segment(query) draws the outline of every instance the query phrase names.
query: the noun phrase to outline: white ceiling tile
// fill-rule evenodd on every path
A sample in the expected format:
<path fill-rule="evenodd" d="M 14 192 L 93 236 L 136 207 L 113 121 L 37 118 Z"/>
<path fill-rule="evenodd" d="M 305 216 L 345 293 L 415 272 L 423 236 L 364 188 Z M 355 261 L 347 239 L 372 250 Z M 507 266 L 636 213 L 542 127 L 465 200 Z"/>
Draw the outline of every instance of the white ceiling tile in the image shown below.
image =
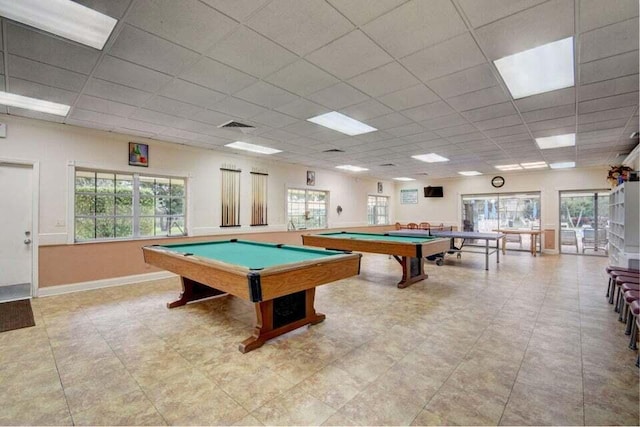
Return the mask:
<path fill-rule="evenodd" d="M 472 26 L 476 28 L 499 19 L 513 14 L 541 3 L 546 0 L 512 0 L 508 1 L 500 0 L 459 0 L 459 3 Z"/>
<path fill-rule="evenodd" d="M 598 130 L 620 128 L 624 128 L 628 121 L 627 117 L 622 119 L 600 121 L 596 122 L 587 122 L 582 124 L 578 123 L 578 136 L 583 133 Z"/>
<path fill-rule="evenodd" d="M 407 0 L 380 0 L 373 2 L 369 0 L 329 0 L 329 2 L 348 18 L 357 25 L 362 25 L 383 14 L 396 7 Z"/>
<path fill-rule="evenodd" d="M 392 113 L 387 115 L 375 118 L 368 121 L 370 125 L 378 129 L 385 129 L 392 128 L 411 123 L 412 121 L 403 115 L 398 113 Z"/>
<path fill-rule="evenodd" d="M 443 116 L 452 113 L 453 111 L 447 104 L 442 101 L 438 101 L 433 103 L 425 105 L 402 111 L 402 114 L 410 118 L 415 121 L 421 121 L 428 120 L 433 118 Z"/>
<path fill-rule="evenodd" d="M 153 96 L 143 107 L 147 109 L 180 117 L 187 118 L 193 117 L 203 109 L 199 107 L 192 104 L 186 103 L 161 96 Z"/>
<path fill-rule="evenodd" d="M 363 102 L 340 110 L 340 112 L 357 120 L 363 121 L 392 113 L 394 111 L 374 99 L 370 99 Z"/>
<path fill-rule="evenodd" d="M 251 120 L 259 123 L 267 125 L 274 128 L 278 128 L 290 125 L 298 121 L 298 119 L 278 112 L 269 110 L 252 117 Z"/>
<path fill-rule="evenodd" d="M 208 108 L 213 106 L 226 97 L 225 94 L 179 79 L 174 79 L 173 81 L 163 88 L 160 92 L 161 95 L 173 99 L 202 107 Z"/>
<path fill-rule="evenodd" d="M 472 121 L 479 121 L 509 115 L 515 114 L 517 112 L 510 101 L 502 103 L 465 111 L 462 114 L 463 116 Z"/>
<path fill-rule="evenodd" d="M 580 17 L 580 28 L 582 32 L 628 19 L 631 17 L 638 17 L 638 0 L 616 0 L 614 8 L 610 2 L 599 0 L 581 0 L 579 9 Z"/>
<path fill-rule="evenodd" d="M 581 85 L 578 89 L 579 99 L 582 101 L 632 92 L 638 92 L 639 84 L 638 74 L 632 75 L 604 81 L 586 85 Z"/>
<path fill-rule="evenodd" d="M 497 137 L 520 134 L 528 132 L 527 128 L 523 125 L 517 125 L 513 126 L 488 130 L 483 133 L 492 138 Z"/>
<path fill-rule="evenodd" d="M 578 108 L 579 114 L 583 114 L 588 113 L 616 108 L 630 106 L 638 106 L 638 93 L 628 93 L 626 94 L 616 95 L 614 96 L 581 102 L 579 103 Z"/>
<path fill-rule="evenodd" d="M 85 88 L 84 93 L 90 95 L 118 102 L 139 106 L 143 104 L 152 95 L 148 92 L 143 91 L 121 85 L 94 78 L 90 78 Z"/>
<path fill-rule="evenodd" d="M 528 123 L 529 129 L 534 133 L 541 130 L 561 128 L 567 127 L 571 127 L 572 131 L 567 133 L 575 133 L 576 127 L 576 117 L 572 116 L 568 116 L 570 117 L 565 117 L 553 119 L 538 121 L 539 122 Z"/>
<path fill-rule="evenodd" d="M 335 84 L 339 82 L 339 80 L 312 64 L 302 59 L 294 63 L 289 65 L 265 78 L 265 80 L 275 85 L 297 94 L 302 95 L 306 95 Z"/>
<path fill-rule="evenodd" d="M 436 118 L 423 121 L 419 121 L 421 125 L 428 129 L 434 130 L 441 129 L 449 127 L 461 125 L 468 124 L 468 121 L 458 113 L 455 113 L 444 116 L 440 116 Z"/>
<path fill-rule="evenodd" d="M 93 75 L 101 79 L 146 91 L 155 92 L 170 81 L 171 77 L 165 74 L 128 62 L 109 56 L 105 56 L 100 64 L 96 69 Z"/>
<path fill-rule="evenodd" d="M 487 130 L 499 128 L 515 126 L 523 123 L 519 115 L 515 115 L 505 116 L 482 121 L 474 122 L 476 127 L 481 130 Z"/>
<path fill-rule="evenodd" d="M 424 85 L 419 85 L 400 90 L 380 97 L 379 100 L 396 111 L 403 110 L 434 102 L 439 99 L 436 94 Z"/>
<path fill-rule="evenodd" d="M 445 40 L 466 31 L 466 27 L 450 0 L 432 0 L 427 2 L 418 0 L 412 0 L 378 18 L 362 27 L 364 32 L 370 36 L 392 55 L 398 58 Z"/>
<path fill-rule="evenodd" d="M 216 42 L 235 28 L 237 24 L 232 20 L 197 0 L 182 0 L 178 2 L 171 0 L 137 0 L 131 7 L 127 15 L 126 22 L 183 46 L 201 53 L 206 51 Z"/>
<path fill-rule="evenodd" d="M 298 98 L 298 99 L 279 107 L 275 108 L 275 110 L 294 117 L 305 120 L 312 117 L 329 112 L 327 108 L 302 98 Z"/>
<path fill-rule="evenodd" d="M 439 135 L 434 132 L 429 131 L 425 131 L 416 134 L 410 135 L 406 135 L 402 137 L 402 140 L 412 144 L 419 143 L 436 140 L 442 143 L 443 139 Z"/>
<path fill-rule="evenodd" d="M 306 121 L 300 121 L 291 125 L 284 127 L 283 130 L 289 132 L 296 134 L 300 136 L 305 136 L 307 137 L 319 132 L 323 128 L 316 124 Z"/>
<path fill-rule="evenodd" d="M 221 130 L 215 125 L 192 120 L 184 120 L 179 123 L 175 124 L 176 128 L 190 131 L 195 132 L 201 134 L 212 135 L 214 136 L 220 134 Z M 218 114 L 219 125 L 230 119 L 229 117 L 223 116 L 219 113 L 215 113 Z M 210 115 L 209 118 L 213 118 Z M 198 114 L 202 114 L 202 112 Z M 195 115 L 193 118 L 195 119 Z"/>
<path fill-rule="evenodd" d="M 576 116 L 576 107 L 574 103 L 565 105 L 526 112 L 522 113 L 523 119 L 528 123 L 556 118 L 571 116 Z"/>
<path fill-rule="evenodd" d="M 247 21 L 247 25 L 276 42 L 300 55 L 304 55 L 340 37 L 353 29 L 353 25 L 336 10 L 324 1 L 316 0 L 275 0 L 257 12 Z"/>
<path fill-rule="evenodd" d="M 574 34 L 574 0 L 552 0 L 499 20 L 476 30 L 477 40 L 489 59 L 494 60 L 548 43 L 569 37 Z"/>
<path fill-rule="evenodd" d="M 52 66 L 35 62 L 24 58 L 12 55 L 8 55 L 8 60 L 7 65 L 9 76 L 31 81 L 45 85 L 77 92 L 81 90 L 87 80 L 87 76 L 82 74 L 77 73 Z"/>
<path fill-rule="evenodd" d="M 355 30 L 308 55 L 306 59 L 334 75 L 342 79 L 347 79 L 392 61 L 391 57 L 374 43 L 359 30 Z"/>
<path fill-rule="evenodd" d="M 166 127 L 171 127 L 176 125 L 180 123 L 183 119 L 175 116 L 163 113 L 140 108 L 131 116 L 131 119 L 143 121 L 147 122 L 152 123 Z"/>
<path fill-rule="evenodd" d="M 349 80 L 349 83 L 371 96 L 379 96 L 414 86 L 420 84 L 420 81 L 417 79 L 396 62 L 392 62 L 378 68 L 359 75 Z"/>
<path fill-rule="evenodd" d="M 166 128 L 160 135 L 160 137 L 166 136 L 167 137 L 172 137 L 179 138 L 185 140 L 199 140 L 203 136 L 193 132 L 178 129 L 170 128 Z"/>
<path fill-rule="evenodd" d="M 532 96 L 516 100 L 515 103 L 520 111 L 524 112 L 554 107 L 554 106 L 571 104 L 575 102 L 575 87 L 571 87 Z"/>
<path fill-rule="evenodd" d="M 580 84 L 587 84 L 624 76 L 638 74 L 638 51 L 634 51 L 582 64 L 579 69 L 579 80 Z"/>
<path fill-rule="evenodd" d="M 125 25 L 115 41 L 109 52 L 113 56 L 171 75 L 176 75 L 184 68 L 186 64 L 191 64 L 198 58 L 198 54 L 192 51 L 131 26 Z"/>
<path fill-rule="evenodd" d="M 471 68 L 429 81 L 427 84 L 434 92 L 444 98 L 448 98 L 463 94 L 498 85 L 498 81 L 493 74 L 488 64 L 482 64 Z"/>
<path fill-rule="evenodd" d="M 89 121 L 79 120 L 67 117 L 64 121 L 65 124 L 75 126 L 86 128 L 102 130 L 107 131 L 111 131 L 114 127 L 110 125 L 94 122 Z"/>
<path fill-rule="evenodd" d="M 260 81 L 236 93 L 235 96 L 250 102 L 269 108 L 275 108 L 297 100 L 296 96 L 277 87 L 263 81 Z"/>
<path fill-rule="evenodd" d="M 136 107 L 134 106 L 86 95 L 81 95 L 77 101 L 75 107 L 80 109 L 94 111 L 122 117 L 128 117 L 135 111 Z"/>
<path fill-rule="evenodd" d="M 207 4 L 221 12 L 239 21 L 243 21 L 258 9 L 262 7 L 269 0 L 202 0 Z"/>
<path fill-rule="evenodd" d="M 355 104 L 362 102 L 368 98 L 365 94 L 344 83 L 339 83 L 339 84 L 323 89 L 308 96 L 307 98 L 331 109 L 336 110 Z"/>
<path fill-rule="evenodd" d="M 104 125 L 114 126 L 118 126 L 127 120 L 117 116 L 99 112 L 80 109 L 75 107 L 70 113 L 69 117 L 79 120 L 94 122 L 100 123 Z"/>
<path fill-rule="evenodd" d="M 65 117 L 57 115 L 49 114 L 31 110 L 13 107 L 9 107 L 7 110 L 10 115 L 32 118 L 34 119 L 52 122 L 61 123 L 65 122 Z"/>
<path fill-rule="evenodd" d="M 469 33 L 463 33 L 463 34 L 438 44 L 419 51 L 401 59 L 401 62 L 413 73 L 423 81 L 426 81 L 449 74 L 481 64 L 486 63 L 486 59 Z"/>
<path fill-rule="evenodd" d="M 9 76 L 7 84 L 7 87 L 10 88 L 11 93 L 40 99 L 60 103 L 72 106 L 79 93 L 69 91 L 62 89 L 44 85 L 15 78 Z"/>
<path fill-rule="evenodd" d="M 580 34 L 580 61 L 583 63 L 610 56 L 631 51 L 637 51 L 639 47 L 638 28 L 638 19 L 635 18 Z"/>
<path fill-rule="evenodd" d="M 246 119 L 264 112 L 267 110 L 262 107 L 234 97 L 228 97 L 214 106 L 212 108 L 225 114 Z"/>
<path fill-rule="evenodd" d="M 143 121 L 136 120 L 132 119 L 128 119 L 121 127 L 135 131 L 148 133 L 151 134 L 157 134 L 163 132 L 166 128 L 166 126 L 159 125 Z"/>
<path fill-rule="evenodd" d="M 577 130 L 575 124 L 571 125 L 562 127 L 536 130 L 532 129 L 532 133 L 534 138 L 538 138 L 573 133 Z M 539 126 L 544 128 L 546 124 L 545 122 L 539 122 L 534 125 Z"/>
<path fill-rule="evenodd" d="M 192 82 L 223 93 L 232 94 L 250 85 L 256 81 L 254 77 L 220 63 L 209 58 L 203 57 L 199 62 L 189 69 L 182 73 L 180 77 L 185 80 Z"/>
<path fill-rule="evenodd" d="M 416 123 L 412 123 L 398 127 L 386 129 L 385 131 L 392 135 L 397 137 L 401 137 L 418 134 L 425 132 L 425 129 L 420 125 Z"/>
<path fill-rule="evenodd" d="M 435 132 L 442 137 L 447 138 L 460 135 L 472 133 L 477 131 L 476 127 L 470 124 L 465 124 L 463 125 L 449 127 L 437 130 Z"/>
<path fill-rule="evenodd" d="M 475 109 L 486 106 L 503 103 L 510 98 L 500 86 L 491 87 L 453 97 L 446 100 L 451 106 L 459 111 L 463 111 Z"/>
<path fill-rule="evenodd" d="M 89 74 L 95 65 L 99 57 L 100 52 L 94 49 L 57 38 L 48 36 L 45 34 L 8 22 L 6 23 L 7 33 L 5 36 L 8 52 L 37 61 L 85 74 Z"/>
<path fill-rule="evenodd" d="M 232 66 L 256 77 L 263 77 L 295 61 L 297 56 L 250 29 L 245 27 L 241 27 L 216 44 L 206 55 L 218 61 Z"/>
<path fill-rule="evenodd" d="M 461 144 L 467 142 L 487 140 L 480 132 L 471 132 L 471 133 L 452 136 L 447 137 L 448 141 L 455 144 Z"/>

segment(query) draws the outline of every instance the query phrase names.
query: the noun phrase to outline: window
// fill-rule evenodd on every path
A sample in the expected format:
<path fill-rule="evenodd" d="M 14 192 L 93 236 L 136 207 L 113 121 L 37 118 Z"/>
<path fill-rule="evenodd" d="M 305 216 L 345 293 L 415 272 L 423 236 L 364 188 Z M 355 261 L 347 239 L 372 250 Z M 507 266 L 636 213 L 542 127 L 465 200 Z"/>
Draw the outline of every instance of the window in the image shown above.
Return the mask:
<path fill-rule="evenodd" d="M 287 206 L 288 204 L 288 229 L 312 229 L 327 228 L 327 214 L 328 192 L 324 191 L 300 189 L 288 189 Z"/>
<path fill-rule="evenodd" d="M 367 210 L 368 214 L 368 225 L 384 225 L 389 224 L 389 220 L 388 197 L 384 196 L 368 196 Z"/>
<path fill-rule="evenodd" d="M 75 170 L 75 234 L 74 239 L 78 242 L 96 240 L 185 235 L 185 180 L 181 178 L 169 178 L 120 173 L 83 170 Z"/>

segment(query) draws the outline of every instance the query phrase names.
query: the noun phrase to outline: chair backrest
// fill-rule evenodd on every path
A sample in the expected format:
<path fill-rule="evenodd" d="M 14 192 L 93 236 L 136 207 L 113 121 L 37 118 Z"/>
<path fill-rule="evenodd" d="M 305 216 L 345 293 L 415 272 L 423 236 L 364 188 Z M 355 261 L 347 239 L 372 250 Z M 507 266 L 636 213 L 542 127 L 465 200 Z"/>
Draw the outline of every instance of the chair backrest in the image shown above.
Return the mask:
<path fill-rule="evenodd" d="M 430 224 L 427 222 L 422 222 L 419 224 L 419 228 L 427 230 L 431 228 Z"/>
<path fill-rule="evenodd" d="M 575 230 L 564 229 L 562 230 L 561 231 L 561 244 L 574 244 L 577 242 L 577 238 Z"/>
<path fill-rule="evenodd" d="M 402 228 L 402 225 L 398 222 L 396 222 L 395 225 L 395 229 L 398 230 Z"/>
<path fill-rule="evenodd" d="M 418 224 L 414 223 L 409 223 L 407 226 L 408 229 L 419 229 Z"/>
<path fill-rule="evenodd" d="M 584 229 L 583 230 L 583 240 L 591 242 L 595 241 L 595 230 L 590 228 L 586 228 Z"/>

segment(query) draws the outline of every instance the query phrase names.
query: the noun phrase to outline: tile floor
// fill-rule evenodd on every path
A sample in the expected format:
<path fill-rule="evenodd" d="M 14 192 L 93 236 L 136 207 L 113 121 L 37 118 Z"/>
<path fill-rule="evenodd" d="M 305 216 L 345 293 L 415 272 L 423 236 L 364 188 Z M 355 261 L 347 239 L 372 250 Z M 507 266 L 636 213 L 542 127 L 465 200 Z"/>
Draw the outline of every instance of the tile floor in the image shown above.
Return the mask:
<path fill-rule="evenodd" d="M 462 261 L 450 257 L 442 268 L 428 262 L 429 279 L 405 289 L 395 288 L 401 270 L 394 260 L 382 255 L 364 254 L 361 276 L 318 288 L 316 308 L 328 315 L 324 323 L 292 332 L 246 355 L 237 352 L 237 344 L 251 333 L 252 309 L 245 302 L 227 297 L 169 310 L 164 305 L 178 295 L 179 280 L 173 279 L 37 299 L 33 301 L 37 326 L 0 334 L 0 424 L 161 425 L 427 425 L 431 424 L 516 425 L 639 424 L 638 370 L 634 365 L 636 354 L 627 348 L 628 339 L 605 297 L 605 259 L 569 255 L 533 257 L 526 253 L 509 253 L 498 266 L 492 262 L 489 272 L 483 270 L 484 256 L 464 253 Z"/>

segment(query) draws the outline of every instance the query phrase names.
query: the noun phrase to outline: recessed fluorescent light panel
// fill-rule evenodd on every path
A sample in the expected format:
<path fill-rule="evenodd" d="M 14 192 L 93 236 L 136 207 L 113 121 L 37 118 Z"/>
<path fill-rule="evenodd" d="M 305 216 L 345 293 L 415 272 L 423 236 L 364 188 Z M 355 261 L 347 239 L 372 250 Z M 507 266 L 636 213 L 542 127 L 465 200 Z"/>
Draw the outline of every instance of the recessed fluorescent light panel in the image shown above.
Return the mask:
<path fill-rule="evenodd" d="M 359 121 L 337 112 L 333 111 L 328 113 L 317 116 L 308 119 L 306 120 L 351 136 L 363 134 L 375 131 L 377 131 L 377 129 Z"/>
<path fill-rule="evenodd" d="M 574 86 L 574 60 L 573 37 L 563 39 L 493 61 L 514 99 L 520 98 L 568 87 Z"/>
<path fill-rule="evenodd" d="M 415 181 L 415 179 L 407 177 L 397 177 L 392 179 L 395 179 L 393 180 L 402 181 Z"/>
<path fill-rule="evenodd" d="M 525 169 L 532 169 L 545 168 L 548 166 L 546 162 L 542 161 L 538 162 L 534 162 L 524 163 L 519 164 Z"/>
<path fill-rule="evenodd" d="M 431 153 L 427 154 L 410 156 L 413 158 L 421 161 L 430 163 L 439 162 L 444 162 L 449 161 L 449 159 L 434 153 Z"/>
<path fill-rule="evenodd" d="M 52 102 L 5 92 L 0 92 L 0 104 L 8 106 L 21 108 L 51 114 L 62 116 L 66 116 L 70 109 L 70 106 Z"/>
<path fill-rule="evenodd" d="M 482 174 L 481 172 L 477 171 L 461 171 L 457 173 L 464 176 L 477 176 Z"/>
<path fill-rule="evenodd" d="M 118 20 L 69 0 L 0 0 L 0 15 L 10 19 L 86 45 L 101 50 L 109 37 Z"/>
<path fill-rule="evenodd" d="M 558 163 L 553 163 L 549 164 L 550 168 L 553 169 L 575 168 L 575 162 L 556 162 Z"/>
<path fill-rule="evenodd" d="M 281 150 L 275 149 L 258 145 L 248 143 L 240 141 L 237 141 L 232 143 L 224 145 L 227 147 L 247 151 L 263 154 L 269 154 L 267 155 L 278 153 L 283 151 Z"/>
<path fill-rule="evenodd" d="M 557 135 L 548 137 L 538 138 L 535 139 L 536 143 L 540 149 L 549 149 L 565 147 L 571 146 L 575 146 L 575 134 L 571 134 Z"/>
<path fill-rule="evenodd" d="M 369 169 L 357 166 L 349 165 L 343 165 L 339 166 L 336 166 L 336 168 L 349 171 L 356 172 L 366 171 L 369 170 Z"/>
<path fill-rule="evenodd" d="M 508 165 L 496 165 L 495 168 L 502 171 L 520 170 L 523 168 L 518 164 L 510 164 Z"/>

